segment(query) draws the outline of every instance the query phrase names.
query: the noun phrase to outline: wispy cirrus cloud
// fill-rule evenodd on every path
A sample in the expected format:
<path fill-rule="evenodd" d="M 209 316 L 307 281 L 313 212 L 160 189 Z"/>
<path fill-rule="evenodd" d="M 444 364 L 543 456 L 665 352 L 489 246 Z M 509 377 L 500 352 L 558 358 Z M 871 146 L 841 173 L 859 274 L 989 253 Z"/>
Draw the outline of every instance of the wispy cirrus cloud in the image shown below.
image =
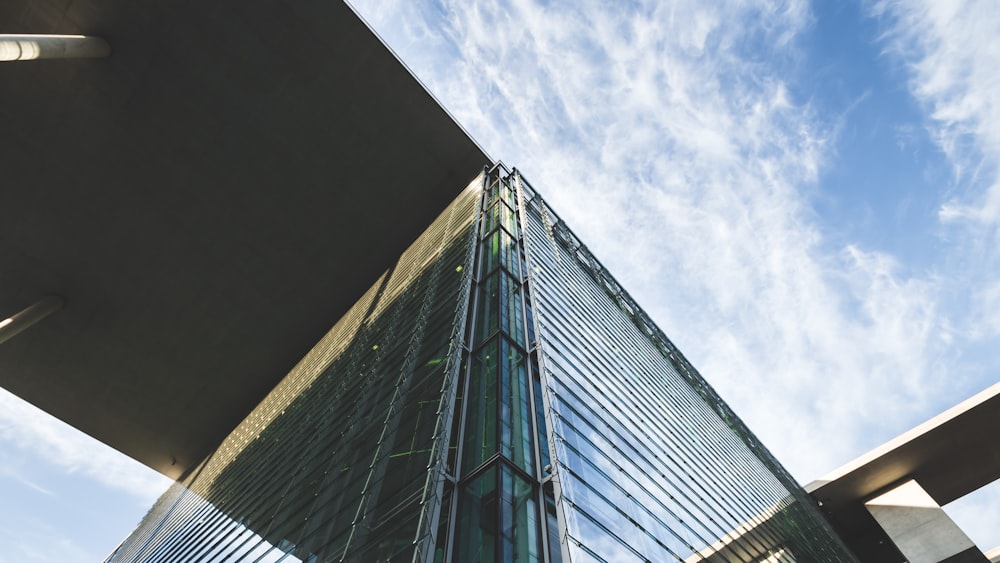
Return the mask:
<path fill-rule="evenodd" d="M 996 381 L 995 345 L 1000 337 L 1000 249 L 1000 111 L 1000 72 L 1000 45 L 995 38 L 1000 34 L 1000 11 L 993 2 L 976 0 L 950 2 L 881 0 L 869 7 L 884 26 L 882 42 L 887 53 L 905 68 L 909 92 L 925 111 L 924 127 L 951 165 L 952 179 L 938 212 L 948 252 L 940 261 L 948 296 L 943 300 L 949 307 L 949 322 L 959 350 L 964 350 L 964 371 L 982 373 L 984 381 Z M 949 506 L 949 512 L 983 549 L 998 544 L 996 510 L 999 489 L 996 483 Z M 976 354 L 976 348 L 988 350 Z"/>
<path fill-rule="evenodd" d="M 137 521 L 170 482 L 167 478 L 59 421 L 0 388 L 0 446 L 4 454 L 0 458 L 0 524 L 0 563 L 32 561 L 93 561 L 106 555 Z"/>
<path fill-rule="evenodd" d="M 939 210 L 939 217 L 946 229 L 952 255 L 947 264 L 954 272 L 955 294 L 963 296 L 954 307 L 963 311 L 955 323 L 968 339 L 983 341 L 1000 337 L 1000 283 L 996 282 L 1000 264 L 1000 152 L 1000 75 L 1000 44 L 996 40 L 1000 27 L 1000 13 L 992 2 L 975 0 L 956 2 L 900 2 L 887 0 L 872 5 L 872 12 L 885 22 L 885 50 L 906 67 L 911 95 L 926 109 L 924 125 L 952 166 L 953 182 Z"/>
<path fill-rule="evenodd" d="M 940 217 L 947 221 L 967 220 L 987 224 L 994 233 L 1000 224 L 1000 101 L 996 94 L 1000 89 L 1000 75 L 996 70 L 1000 60 L 1000 45 L 996 40 L 1000 24 L 1000 13 L 993 2 L 986 0 L 968 0 L 951 2 L 883 0 L 872 5 L 872 13 L 886 22 L 884 42 L 887 51 L 908 67 L 911 94 L 925 106 L 928 115 L 927 126 L 934 139 L 952 163 L 955 176 L 955 193 L 941 208 Z"/>
<path fill-rule="evenodd" d="M 938 369 L 947 340 L 936 304 L 940 283 L 935 276 L 911 277 L 890 254 L 830 240 L 810 204 L 818 179 L 834 152 L 842 114 L 824 114 L 794 93 L 800 62 L 796 42 L 814 23 L 807 1 L 744 1 L 721 6 L 697 1 L 608 3 L 511 1 L 473 3 L 444 2 L 432 9 L 408 3 L 361 5 L 361 11 L 456 117 L 493 154 L 520 168 L 557 210 L 800 479 L 809 480 L 906 427 L 940 389 L 944 375 Z"/>
<path fill-rule="evenodd" d="M 70 473 L 80 473 L 106 486 L 124 491 L 136 497 L 137 504 L 150 505 L 169 484 L 170 480 L 142 467 L 138 462 L 122 455 L 111 448 L 76 430 L 0 388 L 0 440 L 17 448 L 29 451 L 42 457 L 52 464 L 63 468 Z M 53 492 L 34 482 L 19 469 L 0 462 L 0 477 L 5 476 L 23 482 L 32 489 L 51 496 Z"/>
<path fill-rule="evenodd" d="M 1000 89 L 1000 44 L 995 40 L 1000 31 L 1000 13 L 992 2 L 975 0 L 948 2 L 883 0 L 870 6 L 871 13 L 882 22 L 885 31 L 882 40 L 886 52 L 906 69 L 909 92 L 925 110 L 924 127 L 953 167 L 952 181 L 938 214 L 944 228 L 950 256 L 942 260 L 942 268 L 951 272 L 955 329 L 967 340 L 982 342 L 1000 337 L 1000 285 L 997 281 L 1000 266 L 1000 177 L 1000 99 L 996 94 Z"/>

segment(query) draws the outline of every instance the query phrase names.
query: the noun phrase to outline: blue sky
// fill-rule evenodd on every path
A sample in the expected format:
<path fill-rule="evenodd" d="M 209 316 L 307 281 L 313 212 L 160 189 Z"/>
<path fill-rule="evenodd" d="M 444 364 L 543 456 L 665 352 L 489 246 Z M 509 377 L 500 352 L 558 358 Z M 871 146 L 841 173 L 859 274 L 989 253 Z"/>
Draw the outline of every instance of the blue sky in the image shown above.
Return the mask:
<path fill-rule="evenodd" d="M 808 482 L 1000 380 L 1000 291 L 998 238 L 1000 222 L 1000 41 L 1000 12 L 993 1 L 826 2 L 747 0 L 722 3 L 701 0 L 448 2 L 363 0 L 354 6 L 490 154 L 518 167 L 799 480 Z M 101 558 L 127 534 L 166 484 L 165 480 L 2 394 L 0 398 L 0 535 L 0 561 L 89 561 Z M 1000 545 L 1000 490 L 993 486 L 948 508 L 983 549 Z"/>

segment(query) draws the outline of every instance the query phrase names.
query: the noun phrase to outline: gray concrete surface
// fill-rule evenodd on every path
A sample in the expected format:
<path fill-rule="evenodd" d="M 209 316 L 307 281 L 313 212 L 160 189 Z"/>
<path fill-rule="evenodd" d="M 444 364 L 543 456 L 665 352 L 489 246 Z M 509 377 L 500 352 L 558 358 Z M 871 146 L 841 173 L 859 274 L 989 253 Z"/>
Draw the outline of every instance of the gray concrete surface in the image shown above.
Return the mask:
<path fill-rule="evenodd" d="M 0 346 L 0 386 L 174 479 L 205 457 L 490 159 L 358 18 L 341 2 L 314 0 L 215 2 L 163 2 L 151 0 L 8 0 L 0 3 L 0 34 L 87 34 L 107 39 L 113 54 L 105 59 L 37 60 L 0 64 L 0 320 L 53 293 L 65 297 L 66 308 Z"/>
<path fill-rule="evenodd" d="M 865 506 L 900 551 L 907 559 L 908 563 L 939 563 L 969 550 L 976 550 L 975 544 L 926 492 L 916 481 L 910 480 L 866 502 Z M 980 557 L 984 563 L 986 557 Z"/>

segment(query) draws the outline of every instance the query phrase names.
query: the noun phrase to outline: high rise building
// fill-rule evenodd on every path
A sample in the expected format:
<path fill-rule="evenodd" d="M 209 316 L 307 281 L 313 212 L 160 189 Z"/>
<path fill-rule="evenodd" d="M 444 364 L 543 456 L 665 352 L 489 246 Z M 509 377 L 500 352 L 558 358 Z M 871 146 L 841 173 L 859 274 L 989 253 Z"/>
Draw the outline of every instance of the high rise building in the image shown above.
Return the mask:
<path fill-rule="evenodd" d="M 189 4 L 134 0 L 53 4 L 16 0 L 0 4 L 0 29 L 25 45 L 45 46 L 54 33 L 103 35 L 106 59 L 29 61 L 4 69 L 12 87 L 0 89 L 6 135 L 1 143 L 6 196 L 0 210 L 0 307 L 22 311 L 0 325 L 0 385 L 178 482 L 159 500 L 138 528 L 108 557 L 115 561 L 708 561 L 851 560 L 803 492 L 526 181 L 491 160 L 343 2 L 253 0 L 196 11 Z"/>
<path fill-rule="evenodd" d="M 480 174 L 217 448 L 160 499 L 132 535 L 111 554 L 109 561 L 543 561 L 547 562 L 742 561 L 850 561 L 851 557 L 803 491 L 521 175 L 498 164 Z"/>
<path fill-rule="evenodd" d="M 521 175 L 493 162 L 345 3 L 325 0 L 245 0 L 208 6 L 151 0 L 0 1 L 0 58 L 23 60 L 3 67 L 0 232 L 0 386 L 178 482 L 110 558 L 119 561 L 251 560 L 264 561 L 786 561 L 985 561 L 985 557 L 940 507 L 1000 477 L 1000 447 L 990 431 L 1000 415 L 1000 387 L 994 387 L 809 485 L 810 500 Z M 813 506 L 817 504 L 853 553 L 848 554 Z M 488 166 L 456 200 L 461 186 Z"/>

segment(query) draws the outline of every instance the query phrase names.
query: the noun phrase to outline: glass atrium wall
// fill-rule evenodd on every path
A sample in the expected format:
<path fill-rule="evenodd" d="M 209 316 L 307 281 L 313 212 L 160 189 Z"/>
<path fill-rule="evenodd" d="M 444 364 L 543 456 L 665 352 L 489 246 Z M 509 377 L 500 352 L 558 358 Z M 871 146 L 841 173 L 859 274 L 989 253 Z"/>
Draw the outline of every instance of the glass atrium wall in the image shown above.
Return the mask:
<path fill-rule="evenodd" d="M 290 373 L 200 466 L 159 500 L 134 533 L 110 557 L 110 561 L 410 561 L 433 552 L 437 516 L 454 388 L 460 369 L 459 354 L 469 300 L 476 215 L 482 190 L 482 178 L 473 182 Z"/>
<path fill-rule="evenodd" d="M 565 225 L 515 172 L 513 176 L 524 192 L 527 263 L 534 304 L 547 422 L 554 463 L 553 478 L 563 554 L 572 563 L 603 561 L 619 563 L 657 561 L 852 561 L 850 556 L 801 489 Z"/>

